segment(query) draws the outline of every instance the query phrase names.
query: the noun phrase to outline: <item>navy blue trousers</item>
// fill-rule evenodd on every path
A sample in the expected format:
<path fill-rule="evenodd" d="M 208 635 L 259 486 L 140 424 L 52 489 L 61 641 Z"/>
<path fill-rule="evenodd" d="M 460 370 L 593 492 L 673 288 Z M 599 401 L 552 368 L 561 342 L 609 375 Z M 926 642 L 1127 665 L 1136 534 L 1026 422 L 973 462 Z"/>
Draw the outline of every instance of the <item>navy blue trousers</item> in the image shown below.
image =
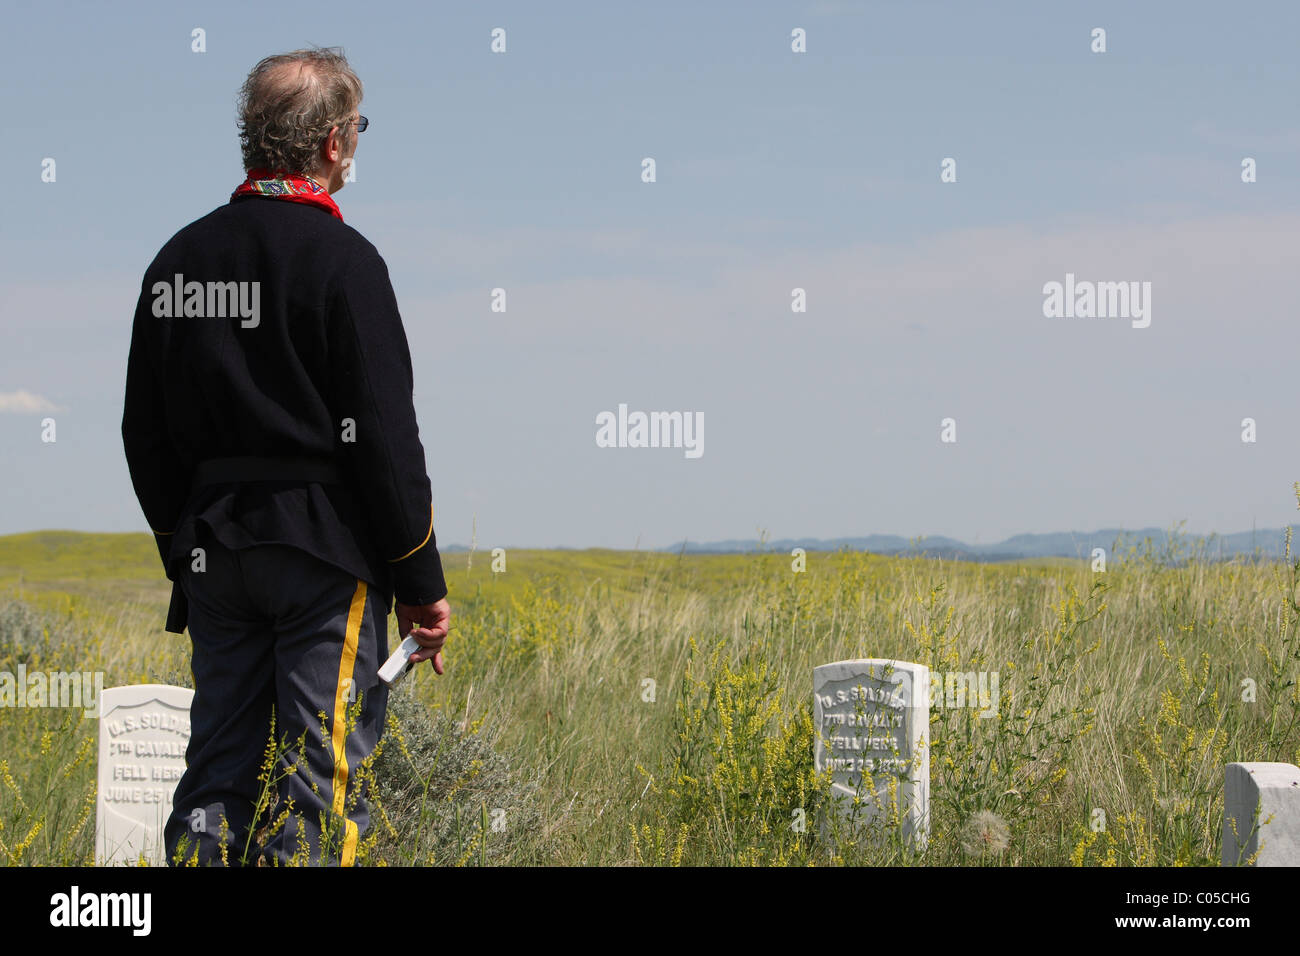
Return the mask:
<path fill-rule="evenodd" d="M 262 857 L 270 864 L 351 865 L 369 821 L 365 782 L 357 773 L 383 733 L 388 691 L 376 674 L 387 653 L 387 603 L 367 583 L 299 549 L 281 545 L 260 545 L 232 552 L 199 525 L 205 568 L 183 567 L 181 581 L 188 603 L 194 685 L 186 770 L 178 785 L 164 835 L 169 862 L 249 866 Z M 266 767 L 273 726 L 277 751 L 268 774 Z"/>

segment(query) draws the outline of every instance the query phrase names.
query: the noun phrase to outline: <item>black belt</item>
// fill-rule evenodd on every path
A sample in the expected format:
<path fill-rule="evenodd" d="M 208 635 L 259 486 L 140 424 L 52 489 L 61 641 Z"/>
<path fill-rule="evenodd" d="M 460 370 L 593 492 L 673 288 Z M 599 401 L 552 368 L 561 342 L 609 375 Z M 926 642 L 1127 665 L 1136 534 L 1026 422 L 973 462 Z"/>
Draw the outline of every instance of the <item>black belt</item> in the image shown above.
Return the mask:
<path fill-rule="evenodd" d="M 229 482 L 256 481 L 302 481 L 326 483 L 343 483 L 342 473 L 334 462 L 317 458 L 297 457 L 261 457 L 250 456 L 210 459 L 199 462 L 195 472 L 194 487 Z"/>
<path fill-rule="evenodd" d="M 203 460 L 196 466 L 193 487 L 231 482 L 256 481 L 304 481 L 326 483 L 343 483 L 342 473 L 334 462 L 317 458 L 301 457 L 268 457 L 247 456 Z M 165 629 L 169 632 L 183 633 L 187 625 L 188 615 L 188 601 L 179 580 L 174 581 Z"/>

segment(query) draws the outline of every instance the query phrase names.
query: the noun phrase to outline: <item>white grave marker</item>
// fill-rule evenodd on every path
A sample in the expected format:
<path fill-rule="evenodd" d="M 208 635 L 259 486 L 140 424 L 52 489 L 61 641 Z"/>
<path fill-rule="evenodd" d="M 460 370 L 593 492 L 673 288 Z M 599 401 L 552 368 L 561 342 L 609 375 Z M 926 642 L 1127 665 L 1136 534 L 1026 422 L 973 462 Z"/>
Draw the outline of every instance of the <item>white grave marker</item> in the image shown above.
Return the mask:
<path fill-rule="evenodd" d="M 1222 837 L 1222 864 L 1229 867 L 1243 864 L 1258 851 L 1255 866 L 1300 866 L 1300 768 L 1288 763 L 1274 762 L 1236 762 L 1225 767 L 1224 814 Z"/>
<path fill-rule="evenodd" d="M 172 810 L 172 797 L 185 767 L 185 753 L 190 737 L 189 712 L 193 690 L 159 683 L 106 688 L 100 696 L 99 750 L 96 825 L 96 860 L 98 865 L 135 864 L 141 854 L 153 865 L 165 865 L 163 828 Z"/>
<path fill-rule="evenodd" d="M 881 818 L 888 821 L 891 808 L 890 780 L 894 781 L 902 837 L 917 849 L 925 848 L 929 829 L 929 702 L 931 681 L 929 667 L 916 663 L 879 659 L 845 660 L 818 666 L 813 670 L 814 718 L 817 729 L 814 758 L 817 772 L 832 768 L 831 797 L 848 816 L 853 798 L 860 788 L 863 805 L 856 810 L 859 825 L 878 825 Z"/>

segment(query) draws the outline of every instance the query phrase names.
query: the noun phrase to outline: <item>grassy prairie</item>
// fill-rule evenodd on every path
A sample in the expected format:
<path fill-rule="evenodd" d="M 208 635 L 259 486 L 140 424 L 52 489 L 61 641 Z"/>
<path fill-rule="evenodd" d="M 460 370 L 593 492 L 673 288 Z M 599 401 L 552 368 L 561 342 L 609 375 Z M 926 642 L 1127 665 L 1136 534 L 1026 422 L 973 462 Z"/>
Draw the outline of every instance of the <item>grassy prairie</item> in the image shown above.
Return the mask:
<path fill-rule="evenodd" d="M 1235 760 L 1300 762 L 1300 562 L 1214 564 L 1175 551 L 1160 555 L 1136 545 L 1118 548 L 1101 574 L 1085 562 L 1057 560 L 991 565 L 842 553 L 809 553 L 805 572 L 794 573 L 791 556 L 774 553 L 716 556 L 604 551 L 510 551 L 505 573 L 493 573 L 488 553 L 444 555 L 454 615 L 445 677 L 422 666 L 393 697 L 389 732 L 370 770 L 380 810 L 359 854 L 361 863 L 757 864 L 1218 865 L 1224 764 Z M 921 661 L 940 671 L 998 672 L 997 716 L 981 719 L 973 708 L 936 708 L 931 714 L 932 832 L 924 855 L 887 841 L 823 840 L 816 825 L 825 783 L 812 775 L 811 668 L 855 656 Z M 189 685 L 188 638 L 162 631 L 169 588 L 148 535 L 45 532 L 0 537 L 0 668 L 103 670 L 105 685 L 158 681 Z M 0 710 L 0 859 L 9 864 L 87 864 L 93 856 L 95 723 L 76 710 Z"/>

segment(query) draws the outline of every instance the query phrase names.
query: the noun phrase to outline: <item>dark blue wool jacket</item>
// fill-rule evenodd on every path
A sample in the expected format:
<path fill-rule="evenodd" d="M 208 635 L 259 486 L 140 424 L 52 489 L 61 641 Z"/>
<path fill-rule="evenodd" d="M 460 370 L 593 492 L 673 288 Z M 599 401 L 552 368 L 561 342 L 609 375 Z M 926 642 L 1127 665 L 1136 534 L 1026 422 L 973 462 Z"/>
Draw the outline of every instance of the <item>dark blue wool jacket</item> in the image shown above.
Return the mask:
<path fill-rule="evenodd" d="M 370 241 L 319 207 L 258 196 L 237 198 L 182 229 L 164 246 L 145 273 L 130 340 L 122 433 L 131 479 L 174 591 L 166 629 L 181 633 L 187 612 L 178 577 L 180 562 L 190 562 L 200 522 L 232 550 L 272 542 L 298 547 L 368 582 L 391 601 L 422 605 L 444 598 L 447 589 L 433 531 L 431 488 L 413 404 L 413 371 L 407 340 L 385 263 Z"/>

